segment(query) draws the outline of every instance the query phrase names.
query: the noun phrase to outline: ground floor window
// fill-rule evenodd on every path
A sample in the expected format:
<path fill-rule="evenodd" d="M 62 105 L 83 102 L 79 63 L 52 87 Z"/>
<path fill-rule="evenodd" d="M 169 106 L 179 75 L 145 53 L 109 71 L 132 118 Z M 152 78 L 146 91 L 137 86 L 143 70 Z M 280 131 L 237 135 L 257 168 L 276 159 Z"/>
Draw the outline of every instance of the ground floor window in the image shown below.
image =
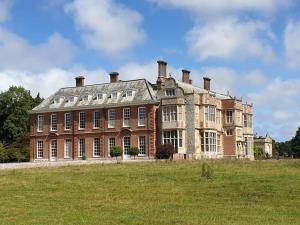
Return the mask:
<path fill-rule="evenodd" d="M 72 140 L 70 139 L 66 139 L 65 141 L 64 154 L 64 158 L 71 158 L 72 154 Z"/>
<path fill-rule="evenodd" d="M 203 132 L 201 135 L 201 139 L 202 151 L 207 152 L 216 152 L 217 148 L 217 143 L 216 136 L 217 136 L 215 132 Z"/>
<path fill-rule="evenodd" d="M 108 156 L 110 156 L 110 151 L 112 147 L 116 146 L 116 141 L 115 137 L 110 137 L 108 141 L 109 142 L 108 145 Z"/>
<path fill-rule="evenodd" d="M 78 157 L 82 157 L 85 156 L 85 139 L 79 139 L 79 148 Z"/>
<path fill-rule="evenodd" d="M 124 154 L 126 155 L 130 154 L 128 153 L 131 145 L 131 143 L 130 136 L 126 136 L 124 137 L 123 138 L 123 144 Z"/>
<path fill-rule="evenodd" d="M 94 157 L 100 157 L 100 138 L 95 138 L 94 141 L 93 149 L 94 148 L 93 150 L 94 154 L 93 152 Z"/>
<path fill-rule="evenodd" d="M 178 152 L 178 148 L 183 146 L 182 133 L 182 131 L 180 130 L 174 130 L 170 131 L 164 131 L 163 134 L 163 144 L 172 144 L 176 153 Z"/>
<path fill-rule="evenodd" d="M 221 136 L 219 133 L 217 136 L 217 151 L 220 152 L 221 152 Z"/>
<path fill-rule="evenodd" d="M 57 156 L 57 140 L 51 140 L 51 156 L 52 158 L 56 158 Z"/>
<path fill-rule="evenodd" d="M 44 142 L 42 140 L 38 140 L 40 141 L 37 141 L 37 158 L 43 158 L 44 156 Z"/>
<path fill-rule="evenodd" d="M 146 153 L 146 140 L 145 136 L 139 136 L 139 155 L 145 155 Z"/>

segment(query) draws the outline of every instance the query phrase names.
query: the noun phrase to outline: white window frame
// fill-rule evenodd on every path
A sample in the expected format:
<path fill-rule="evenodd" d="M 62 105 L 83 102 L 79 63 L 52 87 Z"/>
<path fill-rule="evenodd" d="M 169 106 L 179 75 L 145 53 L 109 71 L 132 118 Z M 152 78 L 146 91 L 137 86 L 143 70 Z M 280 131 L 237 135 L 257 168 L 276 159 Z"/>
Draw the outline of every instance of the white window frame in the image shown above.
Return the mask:
<path fill-rule="evenodd" d="M 178 110 L 176 105 L 172 105 L 170 106 L 163 106 L 162 110 L 163 116 L 163 122 L 179 121 L 178 120 Z"/>
<path fill-rule="evenodd" d="M 37 144 L 36 148 L 37 146 L 36 153 L 37 153 L 36 158 L 39 159 L 43 159 L 44 157 L 44 141 L 42 140 L 37 140 Z"/>
<path fill-rule="evenodd" d="M 130 117 L 131 115 L 130 108 L 123 108 L 123 127 L 130 127 Z"/>
<path fill-rule="evenodd" d="M 108 112 L 108 128 L 115 128 L 116 120 L 116 110 L 114 109 L 109 109 Z"/>
<path fill-rule="evenodd" d="M 176 94 L 175 88 L 169 88 L 165 90 L 165 95 L 168 97 L 174 97 Z"/>
<path fill-rule="evenodd" d="M 85 140 L 84 138 L 80 138 L 79 140 L 78 147 L 78 157 L 81 158 L 85 155 L 86 151 L 86 145 Z"/>
<path fill-rule="evenodd" d="M 57 119 L 57 114 L 56 113 L 52 113 L 51 116 L 51 124 L 50 128 L 51 126 L 50 130 L 53 131 L 57 131 L 58 130 Z"/>
<path fill-rule="evenodd" d="M 65 139 L 64 142 L 64 158 L 66 159 L 70 159 L 72 156 L 72 139 Z M 68 146 L 67 142 L 68 144 L 69 142 L 70 146 Z M 67 146 L 70 147 L 70 149 L 67 148 Z"/>
<path fill-rule="evenodd" d="M 51 155 L 50 155 L 52 159 L 56 159 L 57 158 L 57 154 L 58 146 L 57 146 L 58 144 L 57 139 L 51 139 L 50 142 L 50 149 Z M 54 151 L 55 153 L 53 156 Z"/>
<path fill-rule="evenodd" d="M 84 112 L 79 112 L 78 117 L 79 115 L 79 128 L 77 129 L 81 130 L 84 130 L 86 127 L 86 113 Z"/>
<path fill-rule="evenodd" d="M 131 137 L 129 136 L 124 136 L 123 139 L 123 147 L 124 153 L 122 154 L 126 155 L 129 155 L 129 150 L 131 146 Z"/>
<path fill-rule="evenodd" d="M 180 148 L 183 147 L 183 132 L 180 130 L 167 130 L 162 132 L 162 140 L 163 144 L 172 144 L 174 147 L 175 152 L 177 152 L 179 147 Z"/>
<path fill-rule="evenodd" d="M 145 126 L 146 124 L 147 114 L 146 107 L 139 107 L 138 110 L 138 126 Z"/>
<path fill-rule="evenodd" d="M 208 131 L 204 131 L 203 134 L 203 136 L 201 140 L 202 144 L 202 151 L 205 151 L 203 152 L 211 154 L 216 154 L 218 149 L 217 148 L 217 134 L 216 132 Z"/>
<path fill-rule="evenodd" d="M 64 124 L 64 129 L 67 130 L 71 130 L 72 126 L 72 120 L 71 113 L 65 113 L 65 117 L 64 115 L 65 120 L 63 121 L 65 121 Z M 69 117 L 69 118 L 66 117 L 70 116 Z"/>
<path fill-rule="evenodd" d="M 146 148 L 147 144 L 146 146 L 146 136 L 138 136 L 138 140 L 139 152 L 139 156 L 143 156 L 146 155 L 146 150 L 147 152 Z"/>
<path fill-rule="evenodd" d="M 204 108 L 204 121 L 209 122 L 216 122 L 216 106 L 210 105 L 205 105 Z"/>
<path fill-rule="evenodd" d="M 44 120 L 45 116 L 43 115 L 38 115 L 37 118 L 37 132 L 43 132 L 44 130 Z"/>
<path fill-rule="evenodd" d="M 233 110 L 226 110 L 226 123 L 228 124 L 232 124 L 233 122 Z"/>
<path fill-rule="evenodd" d="M 233 128 L 227 128 L 226 131 L 226 136 L 233 136 L 233 131 L 234 133 Z"/>
<path fill-rule="evenodd" d="M 101 145 L 100 138 L 98 137 L 96 138 L 94 138 L 93 145 L 93 157 L 98 158 L 100 158 L 101 154 Z"/>
<path fill-rule="evenodd" d="M 100 111 L 94 111 L 93 116 L 93 128 L 95 129 L 99 129 L 100 127 L 100 120 L 101 116 Z"/>
<path fill-rule="evenodd" d="M 116 137 L 109 137 L 108 140 L 108 157 L 110 157 L 110 151 L 112 147 L 116 146 Z"/>
<path fill-rule="evenodd" d="M 218 124 L 222 124 L 222 111 L 218 109 L 216 111 L 216 123 Z"/>

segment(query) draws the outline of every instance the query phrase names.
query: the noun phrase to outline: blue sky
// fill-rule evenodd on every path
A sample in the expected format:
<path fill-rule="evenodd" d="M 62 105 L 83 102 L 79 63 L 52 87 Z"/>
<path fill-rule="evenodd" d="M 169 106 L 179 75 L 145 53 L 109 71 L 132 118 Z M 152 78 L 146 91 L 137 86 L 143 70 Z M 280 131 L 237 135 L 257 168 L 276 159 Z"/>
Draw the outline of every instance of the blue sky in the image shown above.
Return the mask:
<path fill-rule="evenodd" d="M 202 86 L 202 76 L 212 77 L 212 89 L 222 92 L 229 91 L 231 95 L 242 96 L 243 100 L 254 104 L 255 112 L 255 132 L 262 136 L 268 131 L 277 141 L 291 139 L 300 123 L 300 2 L 295 0 L 254 0 L 250 1 L 232 0 L 139 0 L 25 0 L 0 0 L 0 90 L 5 90 L 11 85 L 22 85 L 36 95 L 39 91 L 45 98 L 61 87 L 74 85 L 74 76 L 85 75 L 87 84 L 107 82 L 109 72 L 118 71 L 122 79 L 146 78 L 154 83 L 157 73 L 156 59 L 165 59 L 168 63 L 168 71 L 176 78 L 181 79 L 181 68 L 192 70 L 191 76 L 196 85 Z"/>

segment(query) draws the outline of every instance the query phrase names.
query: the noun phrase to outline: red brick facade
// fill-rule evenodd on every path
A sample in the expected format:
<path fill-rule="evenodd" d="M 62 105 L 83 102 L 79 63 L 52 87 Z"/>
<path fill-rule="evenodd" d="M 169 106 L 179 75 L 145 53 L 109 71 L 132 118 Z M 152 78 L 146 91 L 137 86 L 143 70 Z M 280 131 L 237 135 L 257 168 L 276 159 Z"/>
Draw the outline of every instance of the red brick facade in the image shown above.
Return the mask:
<path fill-rule="evenodd" d="M 109 137 L 116 137 L 116 146 L 123 147 L 123 136 L 131 136 L 131 147 L 138 147 L 138 136 L 145 136 L 146 146 L 146 152 L 145 156 L 154 157 L 155 153 L 156 139 L 156 114 L 157 106 L 153 104 L 148 105 L 143 105 L 146 109 L 146 121 L 145 126 L 138 126 L 138 108 L 142 106 L 127 106 L 124 108 L 130 108 L 130 127 L 123 127 L 123 107 L 114 108 L 116 112 L 115 128 L 108 128 L 108 109 L 93 109 L 74 111 L 64 111 L 44 113 L 32 114 L 31 117 L 30 159 L 33 160 L 37 159 L 37 141 L 42 140 L 44 144 L 43 147 L 43 159 L 48 160 L 50 159 L 50 143 L 53 139 L 57 140 L 57 160 L 64 160 L 64 146 L 66 138 L 72 140 L 72 155 L 71 159 L 78 159 L 79 138 L 85 138 L 85 155 L 87 159 L 98 158 L 93 156 L 93 148 L 94 138 L 100 138 L 100 159 L 109 157 L 108 152 L 108 141 Z M 86 128 L 82 130 L 79 129 L 79 112 L 86 112 Z M 44 121 L 43 132 L 37 132 L 37 119 L 38 115 L 44 115 Z M 57 131 L 51 132 L 50 128 L 51 120 L 51 114 L 57 114 Z M 94 122 L 93 120 L 95 111 L 100 111 L 100 128 L 93 128 Z M 72 125 L 70 130 L 65 130 L 65 113 L 71 113 L 71 123 Z"/>

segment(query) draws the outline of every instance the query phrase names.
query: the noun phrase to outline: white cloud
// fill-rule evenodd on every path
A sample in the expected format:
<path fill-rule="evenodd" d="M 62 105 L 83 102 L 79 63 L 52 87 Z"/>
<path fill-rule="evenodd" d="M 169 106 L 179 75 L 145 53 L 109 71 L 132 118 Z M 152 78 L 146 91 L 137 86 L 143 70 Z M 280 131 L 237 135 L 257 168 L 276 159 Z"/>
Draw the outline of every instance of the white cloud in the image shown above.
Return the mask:
<path fill-rule="evenodd" d="M 203 15 L 217 15 L 244 11 L 253 12 L 270 13 L 276 10 L 281 9 L 290 5 L 292 1 L 288 0 L 283 1 L 281 0 L 253 0 L 249 1 L 245 0 L 183 0 L 185 1 L 179 0 L 147 0 L 153 2 L 160 6 L 165 7 L 170 7 L 182 9 L 187 10 L 194 13 L 199 15 L 199 13 Z"/>
<path fill-rule="evenodd" d="M 9 20 L 10 14 L 10 9 L 12 5 L 13 1 L 11 0 L 0 0 L 0 23 L 6 21 L 8 18 Z"/>
<path fill-rule="evenodd" d="M 250 57 L 259 57 L 266 61 L 273 61 L 275 58 L 272 48 L 267 42 L 268 41 L 274 38 L 274 37 L 267 24 L 261 22 L 251 21 L 243 21 L 230 17 L 214 20 L 201 25 L 197 25 L 187 34 L 186 39 L 189 51 L 199 62 L 210 58 L 231 59 L 244 59 Z"/>
<path fill-rule="evenodd" d="M 299 43 L 300 37 L 300 21 L 290 21 L 287 26 L 285 30 L 284 39 L 285 48 L 288 66 L 292 68 L 300 68 L 300 41 Z"/>
<path fill-rule="evenodd" d="M 28 70 L 32 71 L 41 70 L 45 70 L 52 67 L 57 66 L 63 66 L 71 62 L 74 56 L 75 52 L 75 48 L 72 43 L 68 40 L 64 39 L 60 34 L 56 33 L 50 36 L 46 42 L 41 44 L 33 45 L 29 43 L 21 37 L 5 29 L 0 27 L 0 69 Z"/>
<path fill-rule="evenodd" d="M 144 41 L 145 37 L 145 33 L 141 27 L 142 17 L 139 13 L 120 4 L 115 3 L 113 0 L 75 0 L 65 6 L 65 11 L 71 14 L 74 18 L 75 23 L 84 41 L 88 47 L 92 48 L 111 56 L 121 56 L 126 53 L 126 51 L 132 48 L 136 45 Z"/>

